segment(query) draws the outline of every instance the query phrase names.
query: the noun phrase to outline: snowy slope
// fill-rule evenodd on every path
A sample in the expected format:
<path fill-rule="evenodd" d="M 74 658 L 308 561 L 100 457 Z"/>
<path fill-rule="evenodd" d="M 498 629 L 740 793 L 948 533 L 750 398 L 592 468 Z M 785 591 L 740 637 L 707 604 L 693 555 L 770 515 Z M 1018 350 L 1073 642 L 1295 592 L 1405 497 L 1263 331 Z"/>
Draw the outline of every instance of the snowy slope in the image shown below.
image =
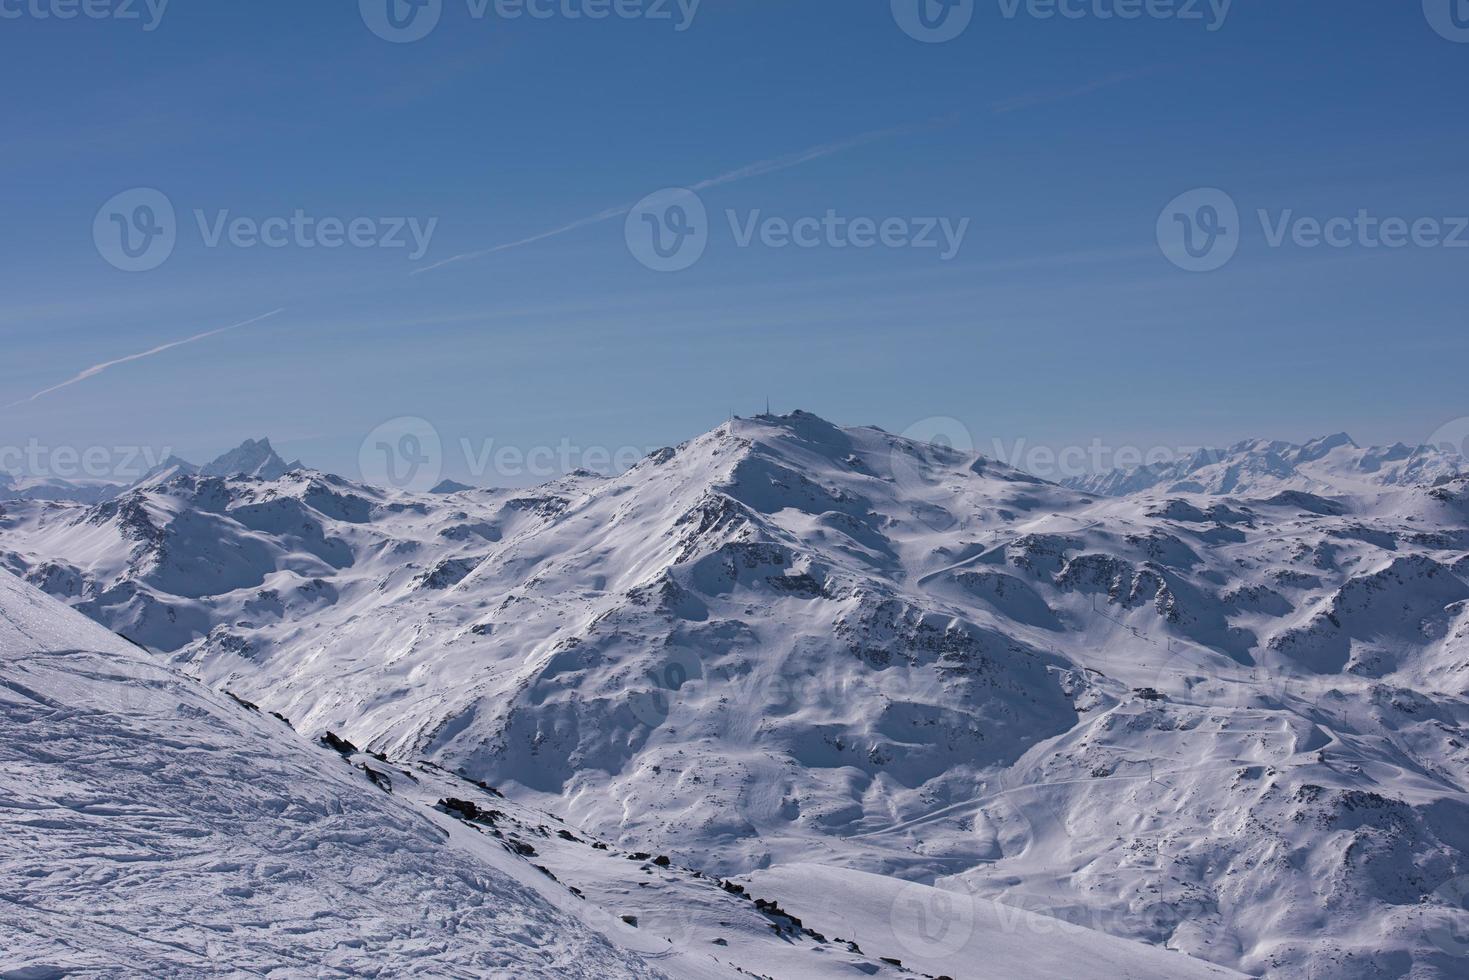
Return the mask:
<path fill-rule="evenodd" d="M 530 491 L 386 492 L 303 469 L 271 480 L 179 476 L 97 506 L 16 504 L 0 523 L 0 560 L 93 617 L 315 733 L 328 728 L 391 757 L 459 768 L 622 848 L 666 852 L 676 862 L 722 876 L 805 861 L 909 879 L 1257 973 L 1285 976 L 1453 976 L 1466 951 L 1450 939 L 1469 924 L 1458 896 L 1468 874 L 1469 480 L 1325 497 L 1290 488 L 1255 497 L 1144 493 L 1114 500 L 1040 482 L 1001 464 L 799 414 L 732 422 L 610 479 L 577 474 Z"/>
<path fill-rule="evenodd" d="M 1134 980 L 1179 980 L 1236 977 L 1240 974 L 1180 954 L 1104 936 L 1079 926 L 950 890 L 861 872 L 797 863 L 754 873 L 741 879 L 757 892 L 780 894 L 782 905 L 819 929 L 839 935 L 861 935 L 896 951 L 904 966 L 932 974 L 974 978 L 1026 978 L 1030 980 L 1072 980 L 1081 975 Z"/>
<path fill-rule="evenodd" d="M 4 573 L 0 573 L 0 706 L 7 724 L 0 736 L 0 826 L 0 977 L 367 974 L 520 977 L 921 977 L 886 953 L 911 945 L 879 922 L 861 923 L 841 936 L 823 934 L 757 889 L 746 890 L 646 852 L 628 852 L 474 781 L 426 763 L 397 762 L 336 740 L 330 748 L 308 744 L 286 722 L 234 697 L 215 695 L 172 673 L 142 652 Z M 1052 952 L 1080 961 L 1101 953 L 1127 968 L 1159 962 L 1157 951 L 1083 930 L 1070 930 Z M 1003 922 L 980 925 L 1001 942 Z M 1178 976 L 1223 976 L 1200 968 Z"/>
<path fill-rule="evenodd" d="M 1341 433 L 1299 445 L 1281 441 L 1247 440 L 1221 450 L 1200 450 L 1176 461 L 1115 470 L 1068 479 L 1065 485 L 1096 494 L 1120 496 L 1147 491 L 1173 494 L 1192 493 L 1267 496 L 1288 490 L 1316 493 L 1368 493 L 1388 488 L 1431 484 L 1469 470 L 1469 464 L 1459 453 L 1432 446 L 1410 447 L 1401 443 L 1386 447 L 1360 448 L 1347 434 Z"/>
<path fill-rule="evenodd" d="M 492 863 L 450 846 L 445 830 L 298 738 L 285 723 L 179 679 L 144 653 L 0 572 L 0 826 L 0 976 L 268 974 L 273 971 L 396 974 L 422 970 L 491 976 L 647 977 L 650 970 Z"/>
<path fill-rule="evenodd" d="M 389 777 L 394 792 L 457 817 L 461 834 L 491 836 L 524 854 L 549 880 L 577 895 L 582 915 L 620 943 L 675 977 L 707 978 L 741 975 L 808 980 L 831 977 L 949 977 L 978 978 L 1042 975 L 1051 966 L 1103 963 L 1119 977 L 1220 978 L 1239 975 L 1183 956 L 988 902 L 967 929 L 968 951 L 1005 949 L 1007 958 L 982 965 L 961 955 L 945 960 L 911 954 L 928 949 L 927 922 L 907 918 L 915 886 L 898 880 L 812 865 L 798 866 L 792 875 L 739 882 L 716 878 L 652 852 L 625 849 L 510 798 L 494 788 L 423 762 L 405 765 L 358 753 L 348 757 Z M 1022 933 L 1052 937 L 1043 953 L 1017 938 Z M 818 907 L 823 902 L 842 908 L 841 920 L 830 920 Z"/>

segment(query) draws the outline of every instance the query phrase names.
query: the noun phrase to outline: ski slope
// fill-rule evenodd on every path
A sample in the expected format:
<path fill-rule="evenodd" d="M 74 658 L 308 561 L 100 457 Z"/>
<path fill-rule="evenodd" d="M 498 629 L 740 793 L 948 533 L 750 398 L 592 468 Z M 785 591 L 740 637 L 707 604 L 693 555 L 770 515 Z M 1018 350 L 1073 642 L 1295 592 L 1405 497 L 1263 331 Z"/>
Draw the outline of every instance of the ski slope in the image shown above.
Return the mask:
<path fill-rule="evenodd" d="M 549 902 L 494 862 L 452 846 L 444 829 L 298 737 L 285 723 L 183 680 L 139 650 L 4 573 L 0 577 L 0 837 L 0 976 L 407 975 L 414 972 L 503 977 L 647 977 L 661 974 Z"/>

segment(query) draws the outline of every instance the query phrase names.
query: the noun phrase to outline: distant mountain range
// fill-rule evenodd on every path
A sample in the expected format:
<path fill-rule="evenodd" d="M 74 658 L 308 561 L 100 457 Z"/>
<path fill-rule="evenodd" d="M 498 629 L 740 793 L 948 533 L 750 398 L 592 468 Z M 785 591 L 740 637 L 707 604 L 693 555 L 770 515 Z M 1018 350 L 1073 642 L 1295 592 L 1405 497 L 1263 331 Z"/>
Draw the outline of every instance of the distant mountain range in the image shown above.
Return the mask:
<path fill-rule="evenodd" d="M 1280 441 L 1246 440 L 1224 449 L 1202 449 L 1175 461 L 1118 469 L 1061 480 L 1061 485 L 1095 494 L 1115 497 L 1149 492 L 1260 496 L 1291 490 L 1330 495 L 1439 483 L 1469 469 L 1469 463 L 1457 453 L 1429 446 L 1359 447 L 1346 433 L 1340 433 L 1301 444 Z M 97 503 L 114 498 L 131 487 L 168 480 L 178 475 L 241 476 L 272 481 L 304 467 L 299 460 L 287 463 L 264 438 L 245 442 L 201 467 L 172 455 L 133 483 L 35 478 L 0 473 L 0 500 L 26 499 Z M 445 479 L 431 492 L 445 495 L 475 488 L 470 485 Z"/>
<path fill-rule="evenodd" d="M 179 475 L 198 475 L 222 477 L 242 476 L 270 480 L 277 479 L 303 466 L 299 461 L 287 463 L 275 452 L 267 439 L 248 440 L 202 467 L 172 455 L 132 483 L 20 476 L 0 472 L 0 500 L 17 500 L 24 499 L 80 502 L 94 504 L 115 498 L 129 488 L 170 479 Z"/>
<path fill-rule="evenodd" d="M 1063 480 L 1065 486 L 1111 497 L 1146 492 L 1258 496 L 1289 490 L 1326 494 L 1373 492 L 1384 488 L 1427 485 L 1452 478 L 1469 467 L 1462 455 L 1431 446 L 1410 447 L 1401 443 L 1387 447 L 1361 448 L 1344 432 L 1300 445 L 1281 441 L 1247 440 L 1222 450 L 1204 449 L 1175 461 L 1116 470 Z"/>
<path fill-rule="evenodd" d="M 888 877 L 850 888 L 881 895 L 898 880 L 937 885 L 966 900 L 1041 913 L 1257 975 L 1355 977 L 1456 975 L 1469 923 L 1469 633 L 1469 482 L 1417 452 L 1359 450 L 1346 438 L 1234 447 L 1229 465 L 1260 461 L 1228 478 L 1201 460 L 1193 492 L 1154 482 L 1125 498 L 1051 484 L 990 459 L 798 413 L 732 421 L 609 478 L 579 472 L 528 491 L 438 487 L 435 494 L 378 489 L 300 467 L 255 480 L 178 470 L 96 503 L 9 501 L 0 517 L 0 565 L 205 682 L 285 715 L 311 736 L 330 730 L 384 756 L 459 770 L 627 851 L 642 847 L 709 874 L 766 880 L 834 917 L 862 906 L 822 905 L 818 874 L 780 871 L 811 862 Z M 1290 481 L 1358 473 L 1371 493 L 1325 495 Z M 929 946 L 901 956 L 934 976 L 951 970 L 922 956 L 946 924 L 928 922 Z"/>

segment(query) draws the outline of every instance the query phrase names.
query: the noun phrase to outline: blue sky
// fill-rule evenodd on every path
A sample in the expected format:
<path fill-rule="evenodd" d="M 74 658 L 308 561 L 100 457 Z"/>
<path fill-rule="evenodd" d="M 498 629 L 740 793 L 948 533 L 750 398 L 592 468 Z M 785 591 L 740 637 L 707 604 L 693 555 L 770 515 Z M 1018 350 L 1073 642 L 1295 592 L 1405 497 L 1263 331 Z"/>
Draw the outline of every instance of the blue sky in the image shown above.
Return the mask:
<path fill-rule="evenodd" d="M 1464 396 L 1466 247 L 1371 248 L 1355 229 L 1337 246 L 1272 245 L 1258 218 L 1400 217 L 1456 238 L 1455 216 L 1467 215 L 1469 45 L 1413 2 L 1244 2 L 1202 19 L 1098 17 L 1128 0 L 1070 0 L 1080 18 L 1039 18 L 1036 3 L 976 0 L 968 28 L 948 42 L 923 44 L 903 31 L 888 0 L 703 0 L 684 31 L 676 2 L 670 17 L 567 18 L 589 0 L 557 0 L 549 18 L 473 17 L 470 0 L 444 0 L 436 29 L 415 43 L 390 43 L 370 31 L 357 2 L 170 3 L 154 25 L 142 0 L 139 19 L 37 16 L 68 0 L 4 0 L 0 22 L 0 140 L 6 165 L 6 234 L 0 238 L 0 444 L 166 447 L 202 459 L 251 436 L 269 435 L 283 453 L 354 476 L 367 433 L 397 415 L 428 419 L 446 444 L 652 446 L 681 440 L 765 402 L 901 432 L 936 416 L 960 420 L 977 444 L 1193 445 L 1258 435 L 1298 439 L 1344 429 L 1363 442 L 1418 441 L 1469 409 Z M 433 230 L 422 258 L 413 247 L 244 247 L 208 237 L 222 217 L 260 223 L 295 215 L 368 221 L 379 239 L 404 218 Z M 699 187 L 708 246 L 688 269 L 654 272 L 629 248 L 627 207 L 666 187 Z M 968 222 L 956 254 L 916 247 L 774 247 L 737 229 L 828 214 L 919 232 L 931 221 Z M 157 268 L 131 273 L 110 265 L 93 232 L 104 202 L 138 187 L 157 189 L 175 210 L 176 245 Z M 1197 188 L 1220 188 L 1239 209 L 1233 257 L 1215 272 L 1181 270 L 1158 247 L 1164 205 Z M 93 367 L 246 321 L 255 322 L 121 363 L 32 399 Z M 439 266 L 444 260 L 529 239 L 528 243 Z M 448 451 L 445 474 L 474 476 Z M 135 197 L 113 212 L 133 220 Z"/>

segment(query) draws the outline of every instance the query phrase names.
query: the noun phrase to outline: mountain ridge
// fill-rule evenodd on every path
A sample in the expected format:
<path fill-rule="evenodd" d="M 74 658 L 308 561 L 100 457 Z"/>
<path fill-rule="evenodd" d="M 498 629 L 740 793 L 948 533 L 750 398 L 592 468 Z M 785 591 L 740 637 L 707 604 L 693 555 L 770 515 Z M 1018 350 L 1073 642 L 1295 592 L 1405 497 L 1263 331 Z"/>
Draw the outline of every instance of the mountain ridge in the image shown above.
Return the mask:
<path fill-rule="evenodd" d="M 131 482 L 101 479 L 78 480 L 49 477 L 19 476 L 0 471 L 0 500 L 47 500 L 96 504 L 113 499 L 132 488 L 170 480 L 178 475 L 200 475 L 224 477 L 243 476 L 269 480 L 278 479 L 292 471 L 305 468 L 299 460 L 287 464 L 275 451 L 267 438 L 247 439 L 238 446 L 221 454 L 203 466 L 198 466 L 171 453 Z"/>
<path fill-rule="evenodd" d="M 1374 492 L 1388 488 L 1430 484 L 1452 478 L 1469 468 L 1469 464 L 1459 453 L 1428 445 L 1410 447 L 1401 442 L 1385 447 L 1361 447 L 1345 432 L 1297 443 L 1248 438 L 1222 449 L 1200 449 L 1180 459 L 1067 478 L 1061 482 L 1066 486 L 1106 496 L 1121 496 L 1148 492 L 1259 496 L 1288 489 L 1327 494 Z"/>
<path fill-rule="evenodd" d="M 1184 950 L 1230 967 L 1372 976 L 1383 954 L 1435 968 L 1453 957 L 1414 926 L 1423 909 L 1449 917 L 1440 892 L 1469 870 L 1467 842 L 1443 821 L 1466 808 L 1466 676 L 1469 480 L 1333 499 L 1298 490 L 1229 498 L 1195 494 L 1102 499 L 967 453 L 798 414 L 730 422 L 609 478 L 573 474 L 537 488 L 442 495 L 383 490 L 303 469 L 270 482 L 183 475 L 97 507 L 20 507 L 5 520 L 2 562 L 208 682 L 394 757 L 426 758 L 502 786 L 614 841 L 643 842 L 723 875 L 809 859 L 933 884 Z M 1341 930 L 1323 934 L 1313 917 L 1321 878 L 1331 881 Z M 1363 824 L 1363 800 L 1384 814 Z M 1264 904 L 1270 924 L 1242 910 Z"/>

